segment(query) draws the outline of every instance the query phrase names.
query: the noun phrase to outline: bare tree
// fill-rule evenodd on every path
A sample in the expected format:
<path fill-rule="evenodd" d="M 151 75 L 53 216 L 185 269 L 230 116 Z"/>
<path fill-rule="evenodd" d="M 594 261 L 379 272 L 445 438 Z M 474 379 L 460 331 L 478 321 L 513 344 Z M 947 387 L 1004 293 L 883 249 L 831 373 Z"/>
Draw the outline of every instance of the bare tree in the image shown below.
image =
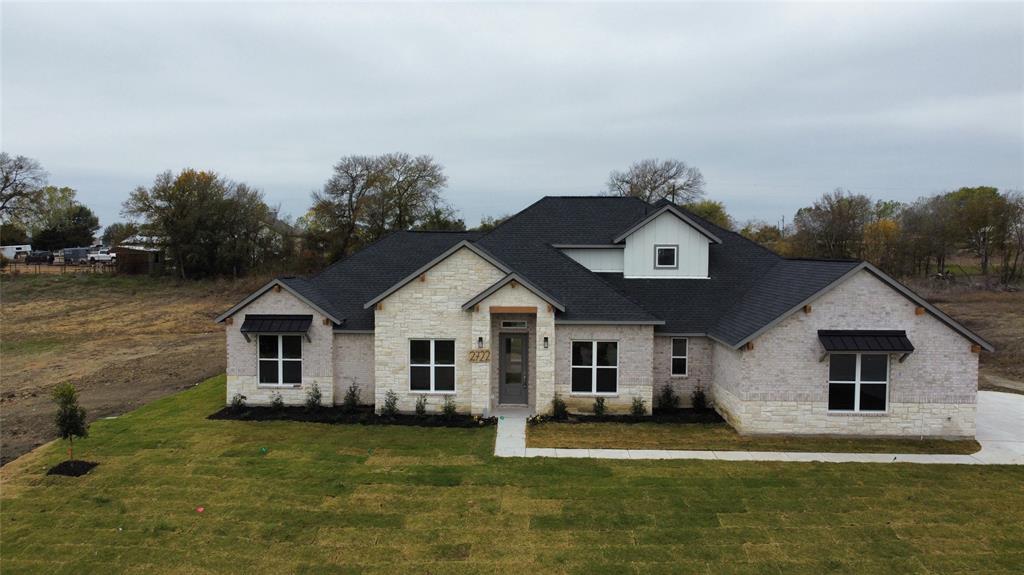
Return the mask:
<path fill-rule="evenodd" d="M 11 157 L 7 152 L 0 152 L 0 217 L 8 217 L 31 211 L 43 188 L 47 182 L 47 175 L 38 161 L 24 156 Z"/>
<path fill-rule="evenodd" d="M 324 223 L 324 232 L 334 236 L 336 244 L 330 249 L 335 257 L 347 255 L 356 244 L 358 229 L 369 197 L 378 188 L 381 178 L 381 161 L 378 157 L 353 155 L 341 158 L 334 166 L 332 175 L 325 184 L 322 191 L 313 193 L 313 206 L 312 211 L 318 220 Z"/>
<path fill-rule="evenodd" d="M 608 194 L 616 196 L 627 196 L 636 197 L 650 203 L 664 198 L 678 204 L 690 203 L 704 196 L 704 179 L 699 169 L 688 165 L 682 160 L 670 160 L 646 159 L 635 163 L 626 172 L 612 171 L 607 184 Z"/>

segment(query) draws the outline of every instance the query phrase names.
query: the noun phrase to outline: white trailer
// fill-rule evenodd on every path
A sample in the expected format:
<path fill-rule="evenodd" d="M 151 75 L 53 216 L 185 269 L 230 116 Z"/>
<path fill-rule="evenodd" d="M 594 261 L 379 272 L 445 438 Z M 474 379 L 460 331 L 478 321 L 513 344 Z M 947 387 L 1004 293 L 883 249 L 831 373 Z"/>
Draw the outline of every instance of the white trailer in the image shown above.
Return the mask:
<path fill-rule="evenodd" d="M 32 251 L 31 245 L 10 245 L 6 246 L 0 246 L 0 253 L 6 258 L 11 259 L 22 258 Z"/>

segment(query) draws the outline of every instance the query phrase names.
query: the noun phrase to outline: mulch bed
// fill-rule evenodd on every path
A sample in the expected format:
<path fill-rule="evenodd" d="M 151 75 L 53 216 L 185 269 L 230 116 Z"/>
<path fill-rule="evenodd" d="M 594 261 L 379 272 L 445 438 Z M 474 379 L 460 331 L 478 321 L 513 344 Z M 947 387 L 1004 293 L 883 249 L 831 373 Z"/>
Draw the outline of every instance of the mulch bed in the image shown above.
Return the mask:
<path fill-rule="evenodd" d="M 567 419 L 557 420 L 545 415 L 532 421 L 536 423 L 551 421 L 574 424 L 585 423 L 625 423 L 629 424 L 638 423 L 669 423 L 673 424 L 688 423 L 713 424 L 724 423 L 724 419 L 713 409 L 700 410 L 689 408 L 678 408 L 676 409 L 655 409 L 652 415 L 638 417 L 628 414 L 608 414 L 600 416 L 589 414 L 570 414 Z"/>
<path fill-rule="evenodd" d="M 78 460 L 65 460 L 48 470 L 47 475 L 60 475 L 74 477 L 78 477 L 86 474 L 99 464 L 97 462 L 93 462 Z"/>
<path fill-rule="evenodd" d="M 290 406 L 279 408 L 256 406 L 248 406 L 240 409 L 228 406 L 207 417 L 212 420 L 262 421 L 289 421 L 336 424 L 389 425 L 427 427 L 472 428 L 494 425 L 498 422 L 496 417 L 484 418 L 461 414 L 448 418 L 440 414 L 429 414 L 421 416 L 410 414 L 399 414 L 392 416 L 386 416 L 375 414 L 373 406 L 361 406 L 353 411 L 339 407 L 324 407 L 317 409 L 309 409 L 299 406 Z"/>

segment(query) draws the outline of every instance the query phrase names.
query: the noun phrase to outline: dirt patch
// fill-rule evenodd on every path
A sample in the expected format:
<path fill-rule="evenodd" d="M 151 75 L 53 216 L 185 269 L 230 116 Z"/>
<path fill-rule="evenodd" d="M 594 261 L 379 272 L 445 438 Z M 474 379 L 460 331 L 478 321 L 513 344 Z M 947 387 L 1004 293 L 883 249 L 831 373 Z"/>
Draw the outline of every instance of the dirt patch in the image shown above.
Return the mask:
<path fill-rule="evenodd" d="M 56 436 L 51 421 L 55 409 L 49 397 L 53 386 L 67 381 L 78 387 L 80 400 L 90 420 L 121 414 L 225 371 L 225 343 L 222 328 L 212 322 L 215 317 L 263 282 L 263 278 L 236 282 L 180 282 L 170 279 L 94 275 L 18 276 L 4 275 L 0 280 L 0 448 L 0 463 L 4 464 Z"/>
<path fill-rule="evenodd" d="M 98 465 L 98 463 L 79 460 L 66 460 L 47 470 L 47 475 L 60 475 L 74 477 L 78 477 L 86 474 Z"/>

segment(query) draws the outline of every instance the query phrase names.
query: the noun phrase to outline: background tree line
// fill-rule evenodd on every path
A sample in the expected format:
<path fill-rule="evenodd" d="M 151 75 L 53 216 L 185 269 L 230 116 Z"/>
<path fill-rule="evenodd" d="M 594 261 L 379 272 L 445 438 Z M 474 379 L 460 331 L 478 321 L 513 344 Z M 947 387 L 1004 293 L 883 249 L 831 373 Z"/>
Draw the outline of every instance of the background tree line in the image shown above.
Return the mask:
<path fill-rule="evenodd" d="M 390 233 L 401 230 L 466 230 L 465 223 L 442 195 L 448 181 L 442 166 L 429 156 L 392 153 L 373 156 L 353 155 L 340 158 L 322 187 L 311 193 L 311 208 L 294 222 L 266 203 L 262 191 L 213 172 L 190 169 L 159 174 L 151 186 L 135 188 L 121 209 L 128 221 L 112 223 L 105 228 L 101 241 L 108 246 L 130 241 L 164 247 L 175 273 L 183 278 L 244 275 L 255 270 L 308 272 L 352 253 Z M 952 256 L 966 252 L 978 257 L 979 273 L 1010 284 L 1024 278 L 1024 196 L 1018 192 L 1002 192 L 992 187 L 975 187 L 937 194 L 909 203 L 880 200 L 838 189 L 797 211 L 790 225 L 780 226 L 758 221 L 746 222 L 738 232 L 785 256 L 865 259 L 898 277 L 926 276 L 947 271 Z M 36 160 L 2 153 L 0 159 L 0 243 L 32 243 L 34 250 L 92 245 L 100 223 L 93 212 L 76 201 L 74 189 L 49 185 L 47 174 Z M 680 160 L 644 159 L 621 171 L 612 171 L 606 184 L 606 194 L 635 197 L 653 203 L 666 198 L 728 230 L 737 227 L 721 202 L 705 198 L 705 180 L 699 169 Z M 476 230 L 488 232 L 510 216 L 485 216 Z"/>

